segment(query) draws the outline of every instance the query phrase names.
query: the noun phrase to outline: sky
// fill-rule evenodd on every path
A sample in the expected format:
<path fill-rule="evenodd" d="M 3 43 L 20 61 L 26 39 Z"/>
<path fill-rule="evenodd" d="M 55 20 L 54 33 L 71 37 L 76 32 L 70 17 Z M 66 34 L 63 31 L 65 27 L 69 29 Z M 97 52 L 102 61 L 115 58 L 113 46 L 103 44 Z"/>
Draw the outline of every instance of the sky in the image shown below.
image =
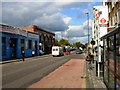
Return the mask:
<path fill-rule="evenodd" d="M 102 5 L 102 4 L 101 0 L 86 0 L 88 1 L 82 0 L 42 0 L 26 0 L 22 1 L 12 0 L 2 0 L 2 5 L 1 3 L 2 10 L 2 14 L 0 14 L 0 17 L 2 17 L 2 19 L 0 23 L 9 25 L 15 27 L 26 27 L 32 25 L 36 25 L 49 31 L 55 33 L 55 38 L 59 40 L 63 38 L 69 40 L 70 43 L 79 42 L 84 43 L 84 44 L 88 42 L 88 21 L 89 21 L 89 25 L 90 35 L 92 34 L 92 30 L 93 12 L 93 6 L 97 6 Z M 88 19 L 86 14 L 84 13 L 89 12 L 89 20 Z"/>

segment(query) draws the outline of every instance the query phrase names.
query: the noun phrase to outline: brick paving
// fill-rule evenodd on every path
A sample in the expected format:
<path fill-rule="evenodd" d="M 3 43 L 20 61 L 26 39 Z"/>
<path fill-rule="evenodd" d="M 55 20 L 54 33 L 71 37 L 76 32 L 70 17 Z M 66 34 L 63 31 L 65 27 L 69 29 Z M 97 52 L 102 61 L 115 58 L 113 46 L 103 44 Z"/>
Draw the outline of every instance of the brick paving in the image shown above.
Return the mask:
<path fill-rule="evenodd" d="M 42 79 L 38 82 L 30 86 L 29 88 L 83 88 L 81 87 L 85 85 L 82 85 L 86 83 L 84 83 L 84 79 L 80 77 L 83 77 L 84 75 L 84 60 L 82 59 L 73 59 L 71 60 L 60 67 L 51 73 L 47 76 Z"/>

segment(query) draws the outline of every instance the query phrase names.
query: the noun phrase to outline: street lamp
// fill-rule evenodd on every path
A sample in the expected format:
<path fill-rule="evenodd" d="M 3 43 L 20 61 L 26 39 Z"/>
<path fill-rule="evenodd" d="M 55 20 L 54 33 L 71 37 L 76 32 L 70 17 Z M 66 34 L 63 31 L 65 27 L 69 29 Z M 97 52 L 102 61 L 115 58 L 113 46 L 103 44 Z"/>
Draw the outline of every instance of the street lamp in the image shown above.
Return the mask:
<path fill-rule="evenodd" d="M 87 15 L 88 23 L 88 45 L 90 41 L 89 40 L 90 36 L 89 35 L 89 12 L 84 13 Z"/>

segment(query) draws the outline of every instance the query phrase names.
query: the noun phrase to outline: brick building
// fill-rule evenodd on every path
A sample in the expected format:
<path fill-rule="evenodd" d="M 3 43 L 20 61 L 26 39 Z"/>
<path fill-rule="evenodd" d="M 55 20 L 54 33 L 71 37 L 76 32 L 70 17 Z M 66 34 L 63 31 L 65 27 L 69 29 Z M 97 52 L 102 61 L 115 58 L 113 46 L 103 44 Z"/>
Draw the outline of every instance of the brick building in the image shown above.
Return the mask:
<path fill-rule="evenodd" d="M 39 44 L 39 48 L 46 54 L 47 54 L 51 53 L 51 49 L 55 42 L 55 34 L 46 30 L 43 29 L 35 25 L 32 25 L 27 27 L 21 28 L 19 29 L 32 32 L 36 32 L 39 33 L 40 37 Z"/>
<path fill-rule="evenodd" d="M 109 17 L 108 29 L 108 33 L 109 32 L 114 29 L 114 28 L 119 26 L 120 24 L 120 0 L 116 0 L 116 2 L 114 1 L 109 2 L 111 1 L 109 0 L 108 1 L 107 3 L 106 3 L 108 7 Z"/>

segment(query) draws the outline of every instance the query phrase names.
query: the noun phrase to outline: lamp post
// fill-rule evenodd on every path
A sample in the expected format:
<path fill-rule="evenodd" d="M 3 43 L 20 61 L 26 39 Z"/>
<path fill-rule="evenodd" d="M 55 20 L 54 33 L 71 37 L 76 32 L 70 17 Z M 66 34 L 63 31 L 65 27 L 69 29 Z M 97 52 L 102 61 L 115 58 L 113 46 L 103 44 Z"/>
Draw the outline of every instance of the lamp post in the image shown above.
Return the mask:
<path fill-rule="evenodd" d="M 89 12 L 84 13 L 87 15 L 88 23 L 88 45 L 90 43 L 89 38 L 90 38 L 89 33 Z"/>

